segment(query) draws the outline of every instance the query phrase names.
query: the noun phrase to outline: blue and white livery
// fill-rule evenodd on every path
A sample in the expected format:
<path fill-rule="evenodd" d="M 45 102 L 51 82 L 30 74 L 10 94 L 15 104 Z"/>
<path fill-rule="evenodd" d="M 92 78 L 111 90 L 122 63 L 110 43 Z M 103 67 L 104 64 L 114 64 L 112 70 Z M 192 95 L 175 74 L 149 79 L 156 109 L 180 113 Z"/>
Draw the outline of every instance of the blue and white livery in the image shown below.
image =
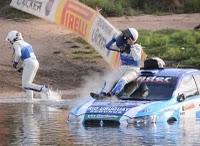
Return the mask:
<path fill-rule="evenodd" d="M 154 69 L 142 70 L 140 75 L 137 80 L 138 84 L 138 88 L 135 89 L 135 85 L 130 83 L 125 88 L 123 92 L 120 97 L 114 99 L 108 98 L 100 100 L 93 100 L 71 110 L 69 117 L 69 121 L 77 121 L 81 122 L 86 125 L 91 124 L 101 124 L 99 125 L 114 124 L 139 124 L 158 123 L 163 122 L 172 123 L 187 118 L 192 119 L 196 119 L 200 118 L 200 71 L 196 69 L 183 69 L 168 68 L 164 69 Z"/>

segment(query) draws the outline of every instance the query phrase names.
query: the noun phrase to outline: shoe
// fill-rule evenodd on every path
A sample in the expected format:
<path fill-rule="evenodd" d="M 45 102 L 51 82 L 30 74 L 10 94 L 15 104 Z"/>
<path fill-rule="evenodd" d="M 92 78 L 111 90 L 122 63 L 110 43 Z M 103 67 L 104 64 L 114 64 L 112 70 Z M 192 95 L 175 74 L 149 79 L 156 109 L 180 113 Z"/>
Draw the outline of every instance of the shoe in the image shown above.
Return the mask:
<path fill-rule="evenodd" d="M 106 96 L 107 98 L 107 93 L 103 92 L 102 92 L 99 94 L 91 92 L 90 95 L 92 98 L 99 100 L 104 99 Z"/>
<path fill-rule="evenodd" d="M 46 85 L 45 84 L 42 88 L 42 92 L 41 90 L 42 94 L 42 99 L 48 99 L 48 98 L 50 95 L 50 90 L 48 86 Z"/>

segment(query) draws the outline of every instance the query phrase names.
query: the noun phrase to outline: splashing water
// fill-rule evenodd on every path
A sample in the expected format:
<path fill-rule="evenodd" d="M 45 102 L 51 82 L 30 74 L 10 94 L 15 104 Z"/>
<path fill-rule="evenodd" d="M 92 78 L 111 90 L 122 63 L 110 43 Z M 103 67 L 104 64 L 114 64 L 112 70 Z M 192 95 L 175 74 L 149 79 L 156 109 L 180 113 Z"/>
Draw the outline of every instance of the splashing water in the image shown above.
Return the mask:
<path fill-rule="evenodd" d="M 95 73 L 91 75 L 87 76 L 86 76 L 82 79 L 84 80 L 81 87 L 78 89 L 77 90 L 78 94 L 76 98 L 74 99 L 73 100 L 70 105 L 70 109 L 84 104 L 88 102 L 94 99 L 89 95 L 91 92 L 100 93 L 107 83 L 107 82 L 110 78 L 114 78 L 114 80 L 117 80 L 118 76 L 120 76 L 120 72 L 116 72 L 116 70 L 107 70 L 103 72 L 105 73 Z M 113 75 L 114 73 L 114 77 Z"/>

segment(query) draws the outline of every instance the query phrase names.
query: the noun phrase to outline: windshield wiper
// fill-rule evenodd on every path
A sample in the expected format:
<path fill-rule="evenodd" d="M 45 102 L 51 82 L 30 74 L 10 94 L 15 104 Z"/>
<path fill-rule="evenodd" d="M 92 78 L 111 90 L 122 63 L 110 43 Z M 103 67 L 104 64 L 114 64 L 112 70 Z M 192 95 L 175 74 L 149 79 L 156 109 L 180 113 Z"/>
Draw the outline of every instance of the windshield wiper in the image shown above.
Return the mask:
<path fill-rule="evenodd" d="M 120 96 L 122 97 L 118 97 L 122 100 L 133 100 L 146 101 L 153 101 L 150 99 L 140 97 L 142 98 L 139 98 L 129 97 L 125 96 Z"/>

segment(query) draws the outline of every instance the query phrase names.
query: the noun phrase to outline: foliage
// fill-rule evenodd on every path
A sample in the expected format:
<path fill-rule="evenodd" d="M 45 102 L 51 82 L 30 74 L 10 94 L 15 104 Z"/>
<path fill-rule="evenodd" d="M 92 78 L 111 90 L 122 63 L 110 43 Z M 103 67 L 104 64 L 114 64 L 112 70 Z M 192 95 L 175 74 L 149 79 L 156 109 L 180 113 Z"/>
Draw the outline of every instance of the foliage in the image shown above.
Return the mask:
<path fill-rule="evenodd" d="M 157 14 L 159 15 L 169 13 L 199 13 L 200 11 L 200 0 L 80 0 L 78 1 L 82 2 L 95 9 L 97 8 L 102 9 L 101 13 L 105 16 L 117 16 L 128 15 L 126 16 L 137 15 L 142 13 L 153 14 Z M 34 17 L 30 15 L 9 7 L 11 0 L 1 0 L 0 3 L 0 15 L 1 17 L 12 18 L 31 18 Z"/>
<path fill-rule="evenodd" d="M 145 51 L 149 57 L 151 57 L 155 56 L 163 58 L 165 60 L 178 62 L 182 64 L 182 66 L 194 66 L 200 68 L 200 58 L 199 60 L 200 52 L 200 33 L 199 31 L 187 30 L 170 30 L 152 31 L 142 30 L 144 31 L 140 31 L 140 36 L 138 41 L 141 45 L 145 47 Z"/>
<path fill-rule="evenodd" d="M 82 2 L 95 9 L 97 7 L 102 9 L 102 11 L 101 11 L 104 16 L 114 16 L 131 15 L 135 15 L 143 13 L 152 14 L 179 13 L 196 13 L 200 12 L 200 1 L 198 0 L 79 0 Z"/>

